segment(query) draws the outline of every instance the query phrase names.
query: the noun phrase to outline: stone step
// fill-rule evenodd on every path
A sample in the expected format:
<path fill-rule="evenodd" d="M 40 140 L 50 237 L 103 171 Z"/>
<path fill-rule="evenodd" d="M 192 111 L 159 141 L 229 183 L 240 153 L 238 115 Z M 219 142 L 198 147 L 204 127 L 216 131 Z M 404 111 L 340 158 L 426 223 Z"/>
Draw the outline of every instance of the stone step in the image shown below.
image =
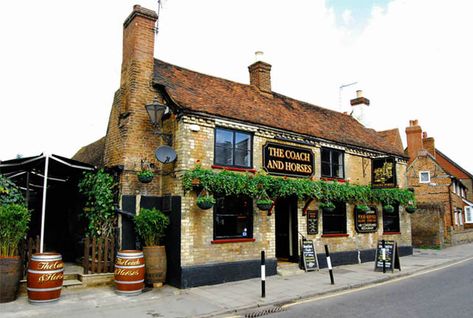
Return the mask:
<path fill-rule="evenodd" d="M 299 268 L 299 264 L 295 263 L 288 263 L 284 262 L 282 263 L 278 263 L 277 270 L 277 274 L 281 276 L 288 276 L 300 274 L 304 273 L 304 270 L 302 270 Z"/>

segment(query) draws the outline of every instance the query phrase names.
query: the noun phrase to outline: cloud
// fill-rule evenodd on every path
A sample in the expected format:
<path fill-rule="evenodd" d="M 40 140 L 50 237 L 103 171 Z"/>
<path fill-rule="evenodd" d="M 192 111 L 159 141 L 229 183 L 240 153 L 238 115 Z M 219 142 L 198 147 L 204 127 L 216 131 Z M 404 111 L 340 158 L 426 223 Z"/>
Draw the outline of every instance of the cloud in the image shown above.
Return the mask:
<path fill-rule="evenodd" d="M 354 23 L 355 21 L 354 17 L 353 16 L 352 11 L 350 9 L 346 9 L 341 13 L 342 20 L 345 26 L 347 26 Z"/>

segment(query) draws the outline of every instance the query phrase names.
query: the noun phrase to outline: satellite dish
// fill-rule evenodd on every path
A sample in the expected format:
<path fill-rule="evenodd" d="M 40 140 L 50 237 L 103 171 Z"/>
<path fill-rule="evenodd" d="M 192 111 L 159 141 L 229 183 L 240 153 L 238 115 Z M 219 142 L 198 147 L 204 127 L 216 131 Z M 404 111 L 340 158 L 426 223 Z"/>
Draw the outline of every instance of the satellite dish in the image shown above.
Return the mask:
<path fill-rule="evenodd" d="M 171 163 L 175 161 L 177 157 L 175 150 L 171 147 L 166 145 L 161 145 L 163 146 L 158 147 L 155 152 L 155 155 L 158 161 L 164 164 L 169 163 Z"/>

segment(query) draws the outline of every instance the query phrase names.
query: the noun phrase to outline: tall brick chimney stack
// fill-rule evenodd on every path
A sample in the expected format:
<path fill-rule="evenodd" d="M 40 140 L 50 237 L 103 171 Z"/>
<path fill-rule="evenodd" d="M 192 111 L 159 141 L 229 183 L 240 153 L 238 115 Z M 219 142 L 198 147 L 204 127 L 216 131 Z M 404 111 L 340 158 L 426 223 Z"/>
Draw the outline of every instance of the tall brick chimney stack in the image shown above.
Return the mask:
<path fill-rule="evenodd" d="M 410 120 L 410 125 L 406 128 L 407 144 L 409 160 L 410 164 L 417 156 L 419 152 L 419 151 L 423 149 L 422 130 L 420 126 L 418 124 L 418 120 Z"/>
<path fill-rule="evenodd" d="M 424 132 L 423 135 L 423 148 L 429 152 L 434 158 L 436 157 L 435 142 L 434 138 L 432 137 L 428 137 L 426 132 Z"/>
<path fill-rule="evenodd" d="M 271 94 L 271 78 L 270 73 L 271 69 L 271 65 L 267 63 L 262 61 L 261 58 L 264 52 L 258 51 L 255 54 L 257 61 L 248 67 L 250 75 L 250 85 L 257 87 L 260 91 L 264 93 Z"/>

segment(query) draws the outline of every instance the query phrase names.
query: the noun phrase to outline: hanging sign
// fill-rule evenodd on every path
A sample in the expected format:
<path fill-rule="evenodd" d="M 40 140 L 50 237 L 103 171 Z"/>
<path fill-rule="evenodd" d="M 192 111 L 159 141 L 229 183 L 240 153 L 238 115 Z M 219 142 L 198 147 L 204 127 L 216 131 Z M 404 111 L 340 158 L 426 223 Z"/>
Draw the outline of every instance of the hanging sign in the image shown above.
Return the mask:
<path fill-rule="evenodd" d="M 396 182 L 396 166 L 395 159 L 391 157 L 387 158 L 376 158 L 372 160 L 372 187 L 385 188 L 396 187 L 397 183 Z"/>
<path fill-rule="evenodd" d="M 310 235 L 314 235 L 318 234 L 318 211 L 316 210 L 307 210 L 307 234 Z"/>
<path fill-rule="evenodd" d="M 376 208 L 370 207 L 369 211 L 361 211 L 355 208 L 354 211 L 355 228 L 358 233 L 369 233 L 376 232 L 378 227 L 378 218 Z"/>
<path fill-rule="evenodd" d="M 301 248 L 303 260 L 304 268 L 306 272 L 311 271 L 318 270 L 319 266 L 316 252 L 312 240 L 305 240 L 305 239 L 301 241 Z"/>
<path fill-rule="evenodd" d="M 309 177 L 313 175 L 314 171 L 314 155 L 311 149 L 299 147 L 291 146 L 268 142 L 263 147 L 263 166 L 264 170 L 273 175 L 278 175 L 300 177 Z"/>

